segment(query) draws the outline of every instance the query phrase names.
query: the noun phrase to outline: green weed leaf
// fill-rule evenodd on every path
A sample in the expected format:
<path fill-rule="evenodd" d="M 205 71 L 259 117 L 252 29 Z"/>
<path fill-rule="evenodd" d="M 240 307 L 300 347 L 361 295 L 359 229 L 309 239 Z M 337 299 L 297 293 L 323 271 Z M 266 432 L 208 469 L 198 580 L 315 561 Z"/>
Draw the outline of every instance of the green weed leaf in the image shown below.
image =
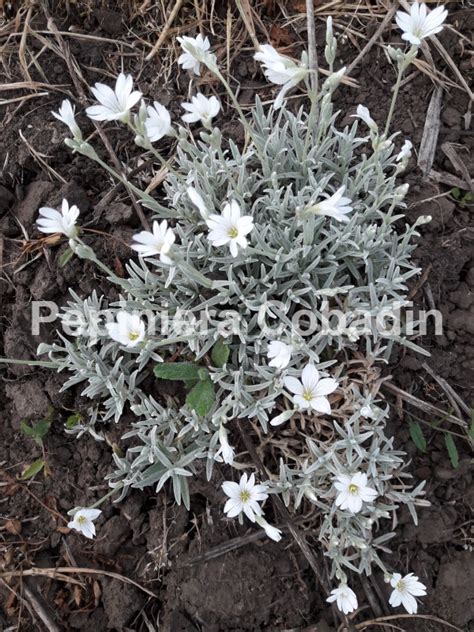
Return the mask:
<path fill-rule="evenodd" d="M 181 362 L 177 363 L 161 363 L 155 366 L 154 371 L 155 376 L 161 379 L 180 381 L 201 380 L 200 373 L 204 368 L 193 363 Z"/>
<path fill-rule="evenodd" d="M 224 342 L 223 338 L 219 338 L 212 348 L 211 355 L 212 362 L 215 367 L 222 368 L 227 362 L 229 358 L 230 352 L 229 346 Z"/>
<path fill-rule="evenodd" d="M 415 445 L 421 452 L 426 453 L 427 449 L 427 443 L 421 427 L 419 423 L 410 421 L 409 424 L 409 430 L 411 438 Z"/>
<path fill-rule="evenodd" d="M 20 478 L 22 480 L 27 480 L 33 477 L 37 474 L 44 468 L 46 464 L 43 459 L 39 459 L 35 461 L 25 470 Z"/>
<path fill-rule="evenodd" d="M 459 465 L 459 456 L 457 448 L 453 437 L 451 434 L 445 433 L 444 436 L 446 445 L 451 463 L 453 468 L 456 469 Z"/>
<path fill-rule="evenodd" d="M 206 416 L 211 409 L 215 401 L 215 388 L 213 382 L 209 379 L 199 381 L 191 390 L 186 397 L 186 403 L 190 409 L 195 411 L 200 416 Z"/>

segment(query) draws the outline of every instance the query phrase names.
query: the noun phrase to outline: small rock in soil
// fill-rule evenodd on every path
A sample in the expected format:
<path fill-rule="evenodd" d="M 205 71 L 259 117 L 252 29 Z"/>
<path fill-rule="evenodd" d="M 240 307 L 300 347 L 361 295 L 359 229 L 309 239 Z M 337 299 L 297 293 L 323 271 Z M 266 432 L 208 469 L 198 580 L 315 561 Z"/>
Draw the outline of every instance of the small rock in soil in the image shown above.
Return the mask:
<path fill-rule="evenodd" d="M 46 202 L 49 196 L 55 189 L 55 185 L 51 182 L 38 180 L 33 182 L 27 187 L 25 197 L 14 206 L 12 210 L 14 214 L 22 225 L 29 229 L 37 215 L 39 207 L 46 205 Z"/>
<path fill-rule="evenodd" d="M 131 585 L 114 579 L 104 578 L 101 583 L 102 585 L 102 597 L 108 621 L 107 627 L 110 629 L 123 630 L 126 625 L 143 606 L 146 600 L 146 598 L 143 592 Z"/>
<path fill-rule="evenodd" d="M 50 407 L 50 402 L 44 391 L 42 381 L 35 379 L 19 381 L 5 384 L 6 395 L 11 401 L 13 408 L 14 416 L 11 423 L 17 425 L 22 419 L 40 418 L 46 416 Z"/>
<path fill-rule="evenodd" d="M 454 558 L 441 564 L 432 602 L 439 604 L 435 612 L 442 612 L 445 619 L 456 626 L 465 626 L 472 620 L 474 609 L 474 596 L 472 590 L 474 583 L 474 556 L 472 552 L 464 551 L 457 554 Z"/>

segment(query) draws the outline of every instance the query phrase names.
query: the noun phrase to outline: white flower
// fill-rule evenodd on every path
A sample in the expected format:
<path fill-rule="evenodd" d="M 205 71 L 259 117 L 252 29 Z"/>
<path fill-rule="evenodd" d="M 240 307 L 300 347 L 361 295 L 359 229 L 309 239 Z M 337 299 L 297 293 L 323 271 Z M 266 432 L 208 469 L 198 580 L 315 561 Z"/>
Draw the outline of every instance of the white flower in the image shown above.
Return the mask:
<path fill-rule="evenodd" d="M 394 589 L 389 599 L 389 602 L 392 607 L 396 607 L 402 604 L 409 614 L 416 614 L 418 605 L 415 597 L 425 596 L 427 594 L 425 585 L 419 581 L 419 578 L 411 573 L 408 574 L 403 577 L 399 573 L 394 573 L 390 580 L 390 584 Z"/>
<path fill-rule="evenodd" d="M 330 394 L 336 390 L 338 385 L 337 381 L 331 378 L 320 379 L 319 372 L 313 364 L 308 364 L 303 370 L 301 376 L 301 381 L 293 377 L 288 376 L 284 378 L 284 385 L 290 392 L 294 394 L 293 401 L 300 409 L 308 409 L 327 414 L 331 412 L 330 404 L 326 396 Z"/>
<path fill-rule="evenodd" d="M 370 503 L 374 501 L 378 494 L 375 489 L 367 486 L 367 474 L 358 472 L 353 475 L 339 475 L 336 479 L 334 486 L 339 493 L 336 498 L 336 506 L 343 510 L 348 510 L 354 514 L 359 512 L 362 508 L 364 502 Z"/>
<path fill-rule="evenodd" d="M 358 603 L 356 595 L 352 589 L 345 584 L 341 583 L 338 588 L 332 590 L 330 595 L 326 601 L 330 603 L 336 602 L 338 609 L 345 614 L 349 614 L 358 608 Z"/>
<path fill-rule="evenodd" d="M 399 28 L 403 31 L 402 38 L 407 41 L 416 46 L 421 45 L 421 40 L 427 37 L 434 35 L 442 30 L 443 24 L 448 14 L 443 5 L 437 7 L 428 13 L 426 4 L 415 2 L 411 5 L 410 14 L 400 11 L 396 12 L 396 21 Z"/>
<path fill-rule="evenodd" d="M 410 140 L 405 140 L 405 141 L 399 153 L 396 157 L 396 161 L 398 162 L 405 159 L 409 159 L 411 156 L 411 150 L 413 146 Z"/>
<path fill-rule="evenodd" d="M 125 311 L 119 311 L 116 315 L 116 322 L 112 323 L 106 323 L 106 328 L 110 337 L 115 341 L 127 347 L 134 347 L 140 343 L 145 337 L 145 324 L 138 315 L 129 313 Z"/>
<path fill-rule="evenodd" d="M 204 125 L 208 125 L 212 119 L 220 112 L 220 101 L 214 96 L 208 98 L 201 93 L 198 93 L 191 98 L 191 102 L 186 102 L 181 104 L 183 108 L 189 112 L 189 113 L 182 115 L 183 122 L 192 123 L 201 120 Z"/>
<path fill-rule="evenodd" d="M 275 109 L 279 109 L 288 90 L 295 86 L 308 75 L 309 71 L 304 65 L 296 63 L 291 59 L 278 53 L 272 45 L 259 45 L 259 50 L 253 57 L 262 64 L 265 75 L 269 81 L 275 84 L 283 86 L 276 99 L 274 106 Z"/>
<path fill-rule="evenodd" d="M 70 207 L 66 199 L 63 199 L 62 203 L 61 212 L 48 207 L 43 207 L 39 209 L 40 218 L 36 221 L 38 229 L 44 233 L 61 233 L 72 239 L 77 236 L 77 228 L 75 224 L 79 215 L 79 211 L 78 207 L 74 205 Z"/>
<path fill-rule="evenodd" d="M 53 116 L 68 126 L 74 138 L 78 139 L 82 139 L 82 134 L 80 129 L 75 120 L 75 108 L 68 99 L 64 99 L 62 102 L 58 112 L 52 112 Z"/>
<path fill-rule="evenodd" d="M 221 447 L 218 454 L 222 456 L 223 461 L 228 464 L 232 464 L 234 459 L 234 449 L 230 445 L 228 441 L 228 433 L 223 424 L 221 424 L 219 430 L 219 439 Z"/>
<path fill-rule="evenodd" d="M 373 120 L 367 107 L 366 107 L 361 104 L 359 104 L 355 115 L 351 115 L 354 117 L 357 117 L 364 121 L 369 128 L 376 133 L 378 131 L 378 127 L 377 123 Z"/>
<path fill-rule="evenodd" d="M 269 538 L 277 542 L 281 540 L 282 534 L 281 536 L 281 531 L 277 528 L 271 525 L 261 516 L 257 515 L 255 520 L 257 524 L 263 528 Z"/>
<path fill-rule="evenodd" d="M 238 256 L 238 247 L 245 249 L 249 243 L 245 236 L 251 232 L 254 227 L 252 216 L 241 216 L 241 210 L 238 203 L 232 199 L 230 203 L 226 203 L 224 207 L 221 215 L 214 214 L 210 215 L 206 222 L 210 230 L 208 237 L 209 241 L 216 247 L 229 244 L 230 251 L 233 257 Z"/>
<path fill-rule="evenodd" d="M 153 232 L 149 231 L 142 231 L 132 237 L 138 243 L 131 246 L 140 256 L 145 257 L 159 255 L 162 262 L 168 264 L 172 264 L 172 261 L 168 255 L 172 245 L 175 241 L 175 235 L 172 229 L 168 227 L 166 219 L 159 223 L 155 220 L 153 223 Z"/>
<path fill-rule="evenodd" d="M 267 357 L 271 359 L 268 365 L 276 368 L 281 369 L 285 368 L 289 364 L 293 350 L 294 350 L 292 346 L 287 344 L 280 341 L 271 341 L 268 346 Z"/>
<path fill-rule="evenodd" d="M 243 512 L 254 523 L 257 516 L 262 516 L 262 510 L 259 503 L 267 499 L 267 488 L 265 485 L 255 484 L 255 477 L 253 473 L 248 479 L 245 472 L 238 483 L 230 481 L 225 481 L 222 485 L 223 490 L 229 498 L 224 507 L 224 511 L 230 519 L 239 515 Z"/>
<path fill-rule="evenodd" d="M 345 215 L 352 211 L 353 207 L 349 205 L 352 203 L 351 199 L 343 196 L 346 187 L 343 185 L 330 197 L 318 203 L 307 208 L 305 212 L 332 217 L 340 222 L 349 223 L 349 218 Z"/>
<path fill-rule="evenodd" d="M 365 405 L 361 407 L 360 412 L 361 416 L 366 417 L 364 418 L 376 420 L 378 416 L 378 415 L 377 411 L 380 410 L 376 407 L 374 407 L 369 404 L 365 404 Z"/>
<path fill-rule="evenodd" d="M 194 187 L 188 187 L 187 192 L 189 197 L 191 201 L 198 209 L 203 219 L 207 219 L 209 216 L 209 212 L 202 197 Z"/>
<path fill-rule="evenodd" d="M 148 116 L 144 123 L 148 139 L 152 142 L 157 141 L 169 134 L 172 128 L 171 125 L 171 119 L 169 111 L 162 105 L 158 102 L 155 101 L 153 106 L 148 106 L 147 109 Z"/>
<path fill-rule="evenodd" d="M 208 38 L 199 34 L 194 38 L 189 36 L 177 37 L 177 39 L 184 51 L 178 59 L 178 63 L 186 70 L 192 70 L 196 75 L 200 75 L 200 63 L 202 56 L 206 54 L 210 47 L 210 42 Z"/>
<path fill-rule="evenodd" d="M 101 105 L 94 105 L 86 109 L 87 115 L 92 119 L 100 121 L 109 121 L 118 120 L 124 122 L 128 119 L 130 109 L 138 102 L 142 95 L 139 91 L 132 91 L 133 87 L 133 79 L 131 75 L 126 75 L 121 72 L 117 78 L 114 90 L 105 84 L 97 83 L 90 89 Z"/>
<path fill-rule="evenodd" d="M 81 508 L 73 515 L 73 520 L 68 523 L 67 527 L 82 533 L 86 538 L 92 539 L 96 533 L 95 526 L 92 522 L 95 520 L 101 515 L 102 511 L 98 509 Z"/>

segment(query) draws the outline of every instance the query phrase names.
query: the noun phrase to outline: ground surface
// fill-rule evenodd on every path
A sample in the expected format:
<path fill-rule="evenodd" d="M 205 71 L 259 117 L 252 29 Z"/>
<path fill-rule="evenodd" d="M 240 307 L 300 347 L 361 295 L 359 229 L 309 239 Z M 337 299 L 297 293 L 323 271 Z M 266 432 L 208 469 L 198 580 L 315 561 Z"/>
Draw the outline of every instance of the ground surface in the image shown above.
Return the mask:
<path fill-rule="evenodd" d="M 167 494 L 135 493 L 118 507 L 105 507 L 98 538 L 92 543 L 64 529 L 67 509 L 89 504 L 105 492 L 113 442 L 119 442 L 126 421 L 108 431 L 106 443 L 69 438 L 62 429 L 65 418 L 85 404 L 74 392 L 58 395 L 63 378 L 44 370 L 13 366 L 0 373 L 2 407 L 0 525 L 1 594 L 0 629 L 42 630 L 41 611 L 61 630 L 130 630 L 211 631 L 330 630 L 334 621 L 309 566 L 289 537 L 283 546 L 256 539 L 232 552 L 207 561 L 195 560 L 231 538 L 248 533 L 223 522 L 219 475 L 210 483 L 198 479 L 192 486 L 192 512 L 174 508 Z M 83 157 L 72 156 L 63 144 L 64 128 L 49 115 L 66 95 L 75 99 L 86 84 L 74 84 L 57 39 L 46 31 L 48 3 L 24 8 L 0 2 L 5 14 L 0 30 L 3 59 L 1 84 L 24 82 L 15 89 L 2 90 L 0 150 L 1 164 L 0 206 L 2 321 L 1 357 L 33 358 L 39 339 L 30 335 L 29 306 L 31 299 L 65 301 L 69 285 L 83 295 L 106 288 L 96 270 L 76 260 L 59 270 L 57 263 L 65 244 L 21 256 L 22 241 L 39 237 L 33 225 L 40 205 L 56 206 L 64 196 L 78 205 L 89 224 L 119 239 L 91 236 L 104 257 L 119 270 L 131 252 L 124 244 L 140 223 L 123 189 L 110 193 L 113 184 Z M 252 58 L 251 40 L 235 9 L 227 11 L 227 3 L 186 3 L 163 46 L 150 63 L 143 60 L 164 24 L 161 10 L 148 2 L 127 4 L 119 11 L 116 3 L 57 3 L 51 13 L 87 84 L 109 80 L 121 67 L 133 73 L 143 94 L 170 107 L 176 116 L 189 88 L 187 76 L 177 73 L 174 35 L 197 28 L 196 6 L 206 32 L 213 31 L 220 59 L 229 62 L 233 84 L 241 83 L 240 100 L 245 105 L 252 103 L 256 88 L 271 97 Z M 421 612 L 450 621 L 458 629 L 471 629 L 474 611 L 471 506 L 474 494 L 466 441 L 458 437 L 459 467 L 452 468 L 441 431 L 428 428 L 432 419 L 397 401 L 392 426 L 398 444 L 412 456 L 415 480 L 426 480 L 431 508 L 422 511 L 418 530 L 405 515 L 393 548 L 393 566 L 415 572 L 430 589 Z M 450 194 L 452 186 L 424 180 L 413 159 L 406 178 L 411 186 L 408 220 L 430 213 L 434 220 L 424 231 L 415 257 L 428 273 L 414 289 L 417 306 L 442 310 L 446 332 L 440 337 L 427 335 L 416 341 L 432 353 L 426 364 L 439 376 L 447 380 L 469 406 L 474 406 L 474 311 L 473 207 Z M 451 143 L 472 174 L 472 133 L 469 129 L 468 97 L 448 65 L 433 49 L 434 63 L 449 79 L 443 95 L 440 136 L 433 168 L 462 178 L 442 150 L 442 143 Z M 339 93 L 340 121 L 348 121 L 358 102 L 367 105 L 375 119 L 382 120 L 387 111 L 393 74 L 378 43 L 352 75 L 360 88 L 342 87 Z M 254 14 L 257 36 L 296 54 L 305 35 L 304 2 L 279 3 L 265 0 Z M 433 83 L 428 74 L 417 72 L 403 88 L 393 124 L 419 148 Z M 390 368 L 395 384 L 426 401 L 449 409 L 444 391 L 422 366 L 423 358 L 403 349 L 395 354 Z M 338 56 L 348 64 L 381 22 L 381 6 L 335 14 L 336 32 L 345 34 Z M 29 484 L 16 482 L 25 466 L 41 456 L 41 448 L 20 431 L 20 421 L 44 417 L 52 407 L 55 411 L 52 429 L 44 440 L 50 476 L 37 475 Z M 440 39 L 467 80 L 471 68 L 466 39 L 445 30 Z M 59 582 L 48 572 L 6 581 L 3 572 L 58 567 L 98 569 L 98 574 L 69 572 Z M 468 38 L 471 13 L 467 3 L 452 2 L 451 22 Z M 423 422 L 429 449 L 423 455 L 411 441 L 407 424 L 415 416 Z M 447 624 L 401 618 L 393 623 L 406 631 L 448 630 Z M 109 134 L 117 157 L 135 166 L 136 156 L 126 157 L 123 133 Z M 387 29 L 379 41 L 399 43 L 397 32 Z M 318 3 L 318 39 L 323 38 L 322 3 Z M 356 621 L 384 614 L 365 609 Z M 44 329 L 40 339 L 52 340 L 53 332 Z M 129 578 L 151 592 L 153 597 L 125 579 Z M 220 125 L 233 131 L 224 114 Z M 201 84 L 216 87 L 206 74 Z M 149 169 L 138 175 L 149 183 Z M 370 624 L 363 629 L 383 629 Z"/>

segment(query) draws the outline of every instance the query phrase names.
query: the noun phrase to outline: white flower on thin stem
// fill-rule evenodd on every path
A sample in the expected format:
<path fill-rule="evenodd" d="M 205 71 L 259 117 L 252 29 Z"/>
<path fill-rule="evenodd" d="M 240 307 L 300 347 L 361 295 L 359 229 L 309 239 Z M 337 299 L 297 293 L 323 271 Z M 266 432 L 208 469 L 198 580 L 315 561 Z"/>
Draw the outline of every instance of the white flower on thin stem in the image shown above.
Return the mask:
<path fill-rule="evenodd" d="M 225 427 L 222 423 L 219 429 L 219 439 L 221 447 L 217 455 L 221 455 L 224 462 L 228 464 L 232 464 L 234 459 L 234 449 L 230 445 L 228 441 L 228 434 Z"/>
<path fill-rule="evenodd" d="M 405 141 L 399 153 L 396 157 L 396 161 L 399 162 L 405 159 L 407 159 L 408 160 L 411 156 L 411 151 L 413 147 L 413 146 L 410 140 L 405 140 Z"/>
<path fill-rule="evenodd" d="M 185 102 L 180 105 L 189 113 L 182 115 L 182 120 L 188 123 L 192 123 L 201 120 L 204 126 L 208 126 L 210 122 L 220 111 L 220 102 L 215 96 L 207 97 L 201 93 L 198 93 L 191 98 L 191 102 Z"/>
<path fill-rule="evenodd" d="M 341 583 L 337 588 L 332 590 L 330 595 L 326 601 L 330 603 L 336 602 L 337 608 L 344 614 L 348 614 L 356 610 L 358 606 L 358 603 L 356 595 L 352 589 L 347 586 L 347 584 Z"/>
<path fill-rule="evenodd" d="M 210 48 L 210 42 L 207 36 L 204 38 L 200 33 L 194 38 L 189 36 L 177 37 L 177 39 L 184 51 L 178 59 L 178 64 L 187 70 L 192 70 L 196 75 L 200 75 L 200 63 L 202 60 L 202 56 L 206 54 Z"/>
<path fill-rule="evenodd" d="M 90 89 L 100 105 L 93 105 L 86 109 L 86 113 L 91 119 L 101 121 L 109 121 L 118 120 L 124 122 L 128 120 L 131 108 L 139 101 L 142 95 L 139 91 L 133 91 L 133 79 L 131 75 L 127 75 L 120 73 L 116 80 L 114 89 L 102 83 L 97 83 Z"/>
<path fill-rule="evenodd" d="M 210 230 L 208 236 L 208 240 L 212 242 L 213 246 L 217 247 L 229 244 L 231 255 L 235 258 L 238 254 L 238 248 L 246 249 L 248 242 L 246 235 L 250 233 L 254 227 L 252 216 L 241 216 L 241 210 L 239 205 L 234 199 L 229 202 L 225 204 L 221 215 L 214 214 L 210 215 L 206 222 Z"/>
<path fill-rule="evenodd" d="M 152 142 L 158 141 L 159 140 L 170 133 L 172 129 L 170 114 L 166 107 L 165 107 L 155 100 L 153 106 L 147 106 L 147 113 L 148 115 L 144 123 L 148 139 Z"/>
<path fill-rule="evenodd" d="M 254 523 L 257 516 L 261 516 L 263 513 L 259 503 L 268 498 L 267 489 L 266 485 L 255 484 L 255 477 L 253 473 L 249 478 L 245 472 L 238 483 L 230 481 L 225 481 L 222 485 L 223 490 L 229 498 L 224 507 L 224 511 L 230 519 L 243 513 Z"/>
<path fill-rule="evenodd" d="M 132 314 L 125 311 L 119 311 L 116 315 L 116 322 L 112 323 L 106 323 L 106 328 L 109 335 L 113 340 L 127 347 L 136 347 L 145 337 L 145 324 L 141 318 L 136 314 Z"/>
<path fill-rule="evenodd" d="M 132 237 L 138 243 L 131 245 L 132 249 L 139 253 L 140 256 L 145 257 L 159 255 L 161 262 L 172 265 L 172 261 L 168 255 L 172 245 L 175 241 L 175 235 L 172 229 L 168 227 L 167 219 L 159 223 L 155 220 L 153 223 L 153 231 L 142 231 Z"/>
<path fill-rule="evenodd" d="M 275 50 L 271 45 L 259 45 L 259 50 L 253 57 L 262 64 L 264 73 L 268 80 L 274 84 L 283 86 L 276 99 L 274 106 L 275 109 L 279 109 L 283 105 L 283 100 L 287 92 L 307 76 L 309 72 L 308 68 L 301 64 L 297 63 L 290 58 L 282 55 Z"/>
<path fill-rule="evenodd" d="M 352 475 L 339 475 L 336 479 L 334 485 L 337 491 L 339 492 L 336 498 L 336 506 L 343 510 L 348 510 L 354 514 L 359 512 L 362 508 L 364 502 L 369 503 L 373 502 L 378 495 L 376 490 L 367 486 L 368 479 L 366 473 L 358 472 Z"/>
<path fill-rule="evenodd" d="M 210 214 L 202 197 L 194 187 L 188 187 L 187 193 L 191 201 L 198 209 L 202 218 L 206 220 Z"/>
<path fill-rule="evenodd" d="M 365 122 L 366 124 L 372 131 L 377 132 L 378 130 L 378 125 L 373 119 L 370 114 L 369 109 L 361 104 L 359 104 L 357 108 L 356 114 L 351 116 L 359 118 Z"/>
<path fill-rule="evenodd" d="M 413 45 L 419 46 L 424 38 L 429 37 L 438 33 L 443 29 L 443 24 L 448 14 L 443 5 L 439 6 L 428 12 L 426 4 L 415 2 L 411 5 L 409 14 L 401 11 L 396 12 L 396 23 L 403 32 L 402 39 L 406 40 Z"/>
<path fill-rule="evenodd" d="M 334 392 L 338 386 L 338 382 L 331 378 L 325 378 L 321 379 L 318 371 L 313 364 L 307 364 L 303 370 L 301 376 L 301 380 L 288 376 L 284 378 L 284 385 L 293 395 L 293 403 L 301 409 L 307 409 L 329 415 L 331 411 L 330 404 L 326 396 Z"/>
<path fill-rule="evenodd" d="M 48 207 L 43 207 L 39 209 L 40 218 L 37 221 L 37 226 L 40 231 L 47 234 L 52 233 L 61 233 L 73 240 L 77 235 L 76 221 L 79 215 L 79 208 L 75 205 L 70 206 L 65 198 L 62 202 L 61 212 Z"/>
<path fill-rule="evenodd" d="M 267 356 L 270 360 L 269 365 L 270 366 L 280 369 L 287 367 L 291 359 L 292 354 L 294 350 L 293 346 L 280 341 L 271 341 L 268 346 Z"/>
<path fill-rule="evenodd" d="M 67 125 L 71 132 L 74 138 L 80 140 L 82 139 L 82 134 L 80 129 L 76 122 L 75 117 L 75 107 L 69 100 L 65 99 L 62 102 L 58 112 L 52 112 L 53 116 L 60 121 Z"/>
<path fill-rule="evenodd" d="M 92 539 L 96 534 L 95 526 L 92 522 L 95 520 L 101 515 L 102 511 L 98 509 L 80 508 L 74 515 L 72 520 L 67 525 L 68 529 L 73 529 L 81 533 L 87 538 Z"/>
<path fill-rule="evenodd" d="M 343 185 L 331 196 L 324 200 L 305 209 L 305 214 L 312 213 L 316 215 L 322 215 L 332 217 L 340 222 L 346 223 L 350 222 L 347 214 L 353 210 L 353 207 L 349 205 L 352 203 L 351 199 L 343 196 L 346 187 Z"/>
<path fill-rule="evenodd" d="M 263 528 L 269 538 L 277 542 L 281 540 L 282 534 L 281 536 L 281 531 L 277 528 L 271 525 L 266 521 L 264 517 L 257 515 L 255 520 L 257 524 Z"/>
<path fill-rule="evenodd" d="M 427 594 L 425 585 L 419 581 L 419 578 L 411 573 L 408 574 L 403 577 L 399 573 L 394 573 L 390 580 L 390 584 L 394 589 L 388 601 L 393 608 L 403 604 L 403 606 L 409 614 L 417 614 L 418 603 L 415 597 L 425 596 Z"/>

